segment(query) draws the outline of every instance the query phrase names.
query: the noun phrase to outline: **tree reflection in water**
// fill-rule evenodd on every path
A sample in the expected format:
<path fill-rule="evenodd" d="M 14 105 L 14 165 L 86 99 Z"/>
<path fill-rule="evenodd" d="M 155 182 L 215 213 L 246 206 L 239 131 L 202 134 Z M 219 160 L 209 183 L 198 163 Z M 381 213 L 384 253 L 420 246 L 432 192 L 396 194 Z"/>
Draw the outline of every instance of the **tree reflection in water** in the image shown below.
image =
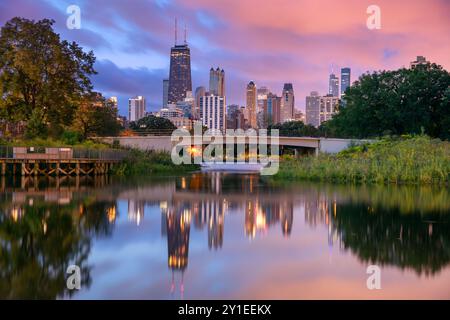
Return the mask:
<path fill-rule="evenodd" d="M 87 263 L 93 236 L 106 236 L 111 234 L 113 226 L 112 222 L 115 217 L 115 201 L 97 201 L 93 196 L 86 194 L 71 199 L 72 193 L 71 188 L 62 188 L 40 191 L 36 189 L 20 189 L 16 192 L 4 192 L 0 200 L 0 299 L 52 299 L 72 296 L 76 291 L 66 289 L 67 267 L 73 264 L 79 266 L 81 271 L 81 287 L 89 287 L 91 281 L 90 272 L 91 268 Z M 69 197 L 68 203 L 65 197 Z"/>
<path fill-rule="evenodd" d="M 326 225 L 329 246 L 337 245 L 350 251 L 362 262 L 413 270 L 420 275 L 433 276 L 450 263 L 450 189 L 444 188 L 374 187 L 304 183 L 285 185 L 275 185 L 255 175 L 236 175 L 211 173 L 161 179 L 107 181 L 102 178 L 83 181 L 56 179 L 43 182 L 35 180 L 15 184 L 0 182 L 0 298 L 32 298 L 51 299 L 69 297 L 75 292 L 66 289 L 67 267 L 74 263 L 81 268 L 82 288 L 88 288 L 95 279 L 91 279 L 91 267 L 88 262 L 92 243 L 96 237 L 110 237 L 118 214 L 116 207 L 116 199 L 128 201 L 128 218 L 138 225 L 144 220 L 144 208 L 149 205 L 161 210 L 161 231 L 165 238 L 167 246 L 167 265 L 172 274 L 171 290 L 183 292 L 183 278 L 188 268 L 191 223 L 194 230 L 206 230 L 205 248 L 220 251 L 226 244 L 225 222 L 230 213 L 242 215 L 242 231 L 248 238 L 258 241 L 258 236 L 277 231 L 288 241 L 296 221 L 303 212 L 306 227 L 313 228 L 317 225 Z"/>
<path fill-rule="evenodd" d="M 392 265 L 403 269 L 408 268 L 412 269 L 419 274 L 432 275 L 439 271 L 450 262 L 450 243 L 449 214 L 431 213 L 423 214 L 417 211 L 401 214 L 398 208 L 375 208 L 370 204 L 337 204 L 337 213 L 333 220 L 344 247 L 350 250 L 359 257 L 362 261 L 380 265 Z"/>

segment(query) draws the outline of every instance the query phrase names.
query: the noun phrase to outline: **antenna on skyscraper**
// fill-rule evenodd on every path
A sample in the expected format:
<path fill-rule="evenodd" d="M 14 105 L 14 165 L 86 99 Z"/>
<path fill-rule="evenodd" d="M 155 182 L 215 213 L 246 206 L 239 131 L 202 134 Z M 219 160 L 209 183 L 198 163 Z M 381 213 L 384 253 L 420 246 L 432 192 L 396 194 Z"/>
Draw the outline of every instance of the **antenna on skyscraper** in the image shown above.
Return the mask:
<path fill-rule="evenodd" d="M 177 19 L 175 16 L 175 45 L 177 45 Z"/>
<path fill-rule="evenodd" d="M 185 22 L 184 29 L 184 43 L 186 46 L 187 42 L 187 29 L 186 24 Z"/>

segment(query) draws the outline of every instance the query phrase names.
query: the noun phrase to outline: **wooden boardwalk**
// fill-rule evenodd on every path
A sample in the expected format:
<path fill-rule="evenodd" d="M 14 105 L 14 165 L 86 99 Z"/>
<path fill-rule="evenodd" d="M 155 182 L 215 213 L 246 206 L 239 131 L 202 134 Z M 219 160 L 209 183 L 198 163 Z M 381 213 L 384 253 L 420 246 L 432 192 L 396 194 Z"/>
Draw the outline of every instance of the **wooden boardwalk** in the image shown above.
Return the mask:
<path fill-rule="evenodd" d="M 116 150 L 112 149 L 100 150 L 74 149 L 70 148 L 37 148 L 15 147 L 10 147 L 4 152 L 0 152 L 0 175 L 42 176 L 72 176 L 95 175 L 104 175 L 109 173 L 113 167 L 122 161 L 125 155 L 122 150 Z"/>

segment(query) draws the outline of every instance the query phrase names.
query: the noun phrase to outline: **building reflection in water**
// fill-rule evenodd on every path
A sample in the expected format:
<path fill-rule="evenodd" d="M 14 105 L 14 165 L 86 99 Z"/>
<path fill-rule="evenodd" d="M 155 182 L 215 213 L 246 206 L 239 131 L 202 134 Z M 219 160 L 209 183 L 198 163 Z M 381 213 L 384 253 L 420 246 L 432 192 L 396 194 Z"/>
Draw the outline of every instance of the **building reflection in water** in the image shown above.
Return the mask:
<path fill-rule="evenodd" d="M 397 193 L 384 189 L 329 189 L 322 187 L 300 185 L 295 189 L 282 188 L 272 189 L 259 180 L 257 176 L 217 174 L 195 174 L 166 183 L 152 185 L 138 196 L 131 187 L 125 188 L 121 199 L 128 199 L 127 218 L 137 225 L 142 223 L 145 209 L 152 207 L 159 208 L 161 216 L 161 234 L 167 242 L 167 265 L 172 274 L 170 291 L 184 293 L 184 280 L 188 266 L 191 223 L 194 229 L 207 234 L 207 245 L 210 250 L 219 250 L 226 246 L 227 237 L 236 237 L 233 232 L 225 236 L 225 220 L 239 222 L 237 231 L 255 241 L 268 233 L 289 237 L 293 231 L 294 210 L 297 218 L 304 213 L 305 225 L 311 229 L 317 228 L 331 250 L 333 246 L 346 251 L 357 257 L 361 262 L 414 270 L 418 275 L 435 276 L 449 263 L 448 194 L 442 191 L 419 189 L 395 189 Z M 90 283 L 88 259 L 92 238 L 111 236 L 119 213 L 116 203 L 120 189 L 98 187 L 101 182 L 87 181 L 89 188 L 82 186 L 74 179 L 74 186 L 62 179 L 51 180 L 42 188 L 35 180 L 21 180 L 18 186 L 0 188 L 0 243 L 4 244 L 0 262 L 3 266 L 4 275 L 0 278 L 0 287 L 5 288 L 0 297 L 34 298 L 38 297 L 49 298 L 63 297 L 67 292 L 64 282 L 58 280 L 64 276 L 66 266 L 75 262 L 83 267 L 87 278 L 83 280 L 83 286 Z M 24 287 L 22 292 L 14 288 L 20 282 Z M 29 277 L 29 266 L 33 267 L 33 279 Z M 45 290 L 41 289 L 41 279 L 45 279 Z M 61 250 L 61 243 L 67 244 L 67 250 Z M 12 283 L 13 277 L 21 280 Z M 40 288 L 35 293 L 31 288 Z"/>
<path fill-rule="evenodd" d="M 143 222 L 144 215 L 145 201 L 135 200 L 129 199 L 128 202 L 128 212 L 127 217 L 128 215 L 128 220 L 134 222 L 138 227 L 140 224 L 142 220 Z"/>
<path fill-rule="evenodd" d="M 167 208 L 165 213 L 166 219 L 167 242 L 168 248 L 168 266 L 172 271 L 171 293 L 174 293 L 176 285 L 175 284 L 175 273 L 181 273 L 180 292 L 182 296 L 184 292 L 184 284 L 183 282 L 184 272 L 188 264 L 189 243 L 191 216 L 192 214 L 189 205 L 181 203 Z"/>
<path fill-rule="evenodd" d="M 331 248 L 337 241 L 339 244 L 340 249 L 342 245 L 337 229 L 335 225 L 335 220 L 337 212 L 336 205 L 336 199 L 332 198 L 332 199 L 324 195 L 318 194 L 315 201 L 305 201 L 305 221 L 309 226 L 314 227 L 318 225 L 326 225 L 327 227 L 328 244 Z"/>

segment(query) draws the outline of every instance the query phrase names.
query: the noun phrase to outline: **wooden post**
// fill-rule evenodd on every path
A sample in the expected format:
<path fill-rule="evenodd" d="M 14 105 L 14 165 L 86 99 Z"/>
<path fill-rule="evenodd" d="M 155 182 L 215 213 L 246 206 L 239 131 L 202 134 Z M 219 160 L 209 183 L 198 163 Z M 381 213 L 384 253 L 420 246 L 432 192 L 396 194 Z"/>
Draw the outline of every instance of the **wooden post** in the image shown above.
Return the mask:
<path fill-rule="evenodd" d="M 6 172 L 6 162 L 2 162 L 1 165 L 1 175 L 4 176 L 5 176 Z"/>
<path fill-rule="evenodd" d="M 33 172 L 34 176 L 37 176 L 39 173 L 39 164 L 36 160 L 36 162 L 34 162 L 33 168 Z"/>
<path fill-rule="evenodd" d="M 25 176 L 26 171 L 25 168 L 25 162 L 22 162 L 21 165 L 21 175 L 24 176 Z"/>
<path fill-rule="evenodd" d="M 59 162 L 56 162 L 55 166 L 56 164 L 56 170 L 55 173 L 56 171 L 56 176 L 59 176 L 60 172 L 60 166 Z"/>

